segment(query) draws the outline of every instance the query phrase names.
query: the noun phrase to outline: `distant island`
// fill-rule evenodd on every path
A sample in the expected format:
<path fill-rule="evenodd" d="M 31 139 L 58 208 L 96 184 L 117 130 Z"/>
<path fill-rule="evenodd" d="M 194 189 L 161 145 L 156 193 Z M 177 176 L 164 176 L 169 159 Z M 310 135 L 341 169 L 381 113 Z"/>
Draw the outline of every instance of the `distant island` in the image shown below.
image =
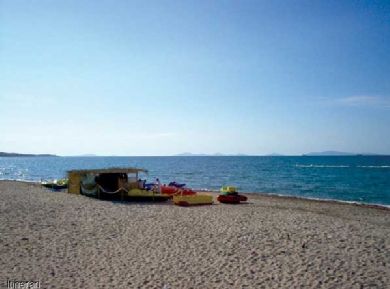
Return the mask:
<path fill-rule="evenodd" d="M 364 156 L 371 155 L 375 155 L 377 154 L 367 153 L 351 153 L 347 152 L 331 151 L 325 151 L 321 152 L 313 152 L 301 155 L 304 156 L 355 156 L 366 155 Z"/>
<path fill-rule="evenodd" d="M 180 154 L 172 155 L 175 156 L 189 156 L 193 157 L 204 156 L 216 156 L 214 157 L 221 156 L 258 156 L 271 157 L 292 156 L 376 156 L 380 154 L 368 153 L 355 153 L 336 151 L 324 151 L 322 152 L 313 152 L 307 153 L 300 155 L 285 155 L 277 153 L 273 153 L 264 155 L 257 155 L 235 154 L 228 154 L 216 153 L 212 154 L 196 153 L 185 152 Z"/>
<path fill-rule="evenodd" d="M 248 156 L 244 154 L 226 154 L 218 153 L 210 154 L 206 154 L 198 153 L 200 154 L 195 153 L 185 152 L 186 153 L 177 154 L 173 156 Z"/>
<path fill-rule="evenodd" d="M 0 157 L 57 157 L 57 155 L 49 154 L 28 154 L 12 153 L 0 152 Z"/>
<path fill-rule="evenodd" d="M 307 153 L 300 155 L 286 155 L 275 153 L 268 154 L 262 155 L 250 155 L 238 153 L 236 154 L 231 154 L 213 153 L 215 154 L 196 153 L 186 152 L 178 154 L 172 155 L 170 156 L 197 157 L 222 157 L 226 156 L 235 157 L 242 156 L 246 157 L 250 156 L 269 157 L 295 156 L 381 156 L 381 154 L 367 153 L 354 153 L 335 151 L 324 151 L 322 152 L 313 152 Z M 0 157 L 60 157 L 59 155 L 49 154 L 30 154 L 14 153 L 0 152 Z M 66 157 L 98 157 L 98 155 L 92 154 L 84 154 L 80 155 L 71 155 Z"/>

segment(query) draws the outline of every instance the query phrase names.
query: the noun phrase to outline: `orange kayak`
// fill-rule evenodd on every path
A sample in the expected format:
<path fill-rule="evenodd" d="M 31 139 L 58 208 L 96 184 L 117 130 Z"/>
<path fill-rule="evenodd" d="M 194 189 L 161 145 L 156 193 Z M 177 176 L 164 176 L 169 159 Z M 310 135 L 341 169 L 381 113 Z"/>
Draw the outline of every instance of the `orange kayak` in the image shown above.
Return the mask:
<path fill-rule="evenodd" d="M 178 194 L 183 195 L 195 195 L 196 193 L 196 192 L 190 189 L 184 189 L 178 188 L 174 186 L 169 186 L 163 185 L 165 186 L 161 186 L 161 193 L 163 194 L 170 195 L 174 195 Z"/>
<path fill-rule="evenodd" d="M 173 195 L 177 193 L 178 192 L 178 188 L 177 188 L 173 186 L 168 186 L 165 185 L 161 186 L 161 193 L 164 194 L 169 195 Z"/>

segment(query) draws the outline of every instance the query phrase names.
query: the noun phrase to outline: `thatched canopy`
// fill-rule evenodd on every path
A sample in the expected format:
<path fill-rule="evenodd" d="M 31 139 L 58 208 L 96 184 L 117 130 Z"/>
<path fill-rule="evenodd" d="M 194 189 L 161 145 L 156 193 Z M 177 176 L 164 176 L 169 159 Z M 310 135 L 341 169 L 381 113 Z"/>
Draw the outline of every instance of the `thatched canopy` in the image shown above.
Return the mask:
<path fill-rule="evenodd" d="M 142 172 L 147 173 L 148 171 L 144 169 L 136 168 L 108 168 L 104 169 L 93 169 L 75 170 L 71 170 L 67 172 L 70 174 L 75 174 L 73 173 L 80 174 L 93 174 L 112 173 L 126 173 L 124 174 L 133 173 L 137 173 Z"/>

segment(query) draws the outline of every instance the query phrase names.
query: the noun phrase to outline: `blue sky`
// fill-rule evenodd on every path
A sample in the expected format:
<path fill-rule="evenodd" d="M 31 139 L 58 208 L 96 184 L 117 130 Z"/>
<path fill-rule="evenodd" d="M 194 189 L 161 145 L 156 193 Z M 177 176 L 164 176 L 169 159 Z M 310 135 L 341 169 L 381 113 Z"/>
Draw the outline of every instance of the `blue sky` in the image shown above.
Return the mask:
<path fill-rule="evenodd" d="M 0 0 L 0 151 L 70 155 L 89 153 L 104 155 L 169 155 L 183 152 L 267 154 L 271 153 L 298 154 L 312 151 L 333 150 L 356 152 L 390 153 L 390 1 L 66 1 L 14 1 Z"/>

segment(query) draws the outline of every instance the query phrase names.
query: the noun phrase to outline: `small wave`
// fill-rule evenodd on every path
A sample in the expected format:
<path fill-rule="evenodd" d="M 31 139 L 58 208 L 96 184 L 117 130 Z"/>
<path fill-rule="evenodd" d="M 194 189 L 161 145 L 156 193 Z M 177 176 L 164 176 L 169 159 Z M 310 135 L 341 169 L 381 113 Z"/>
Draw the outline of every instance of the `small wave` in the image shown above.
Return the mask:
<path fill-rule="evenodd" d="M 390 168 L 390 165 L 386 165 L 378 166 L 373 165 L 369 166 L 358 166 L 356 167 L 363 168 Z"/>
<path fill-rule="evenodd" d="M 308 165 L 297 165 L 299 164 L 295 165 L 296 167 L 307 168 L 348 168 L 351 166 L 347 165 L 316 165 L 312 164 Z"/>

